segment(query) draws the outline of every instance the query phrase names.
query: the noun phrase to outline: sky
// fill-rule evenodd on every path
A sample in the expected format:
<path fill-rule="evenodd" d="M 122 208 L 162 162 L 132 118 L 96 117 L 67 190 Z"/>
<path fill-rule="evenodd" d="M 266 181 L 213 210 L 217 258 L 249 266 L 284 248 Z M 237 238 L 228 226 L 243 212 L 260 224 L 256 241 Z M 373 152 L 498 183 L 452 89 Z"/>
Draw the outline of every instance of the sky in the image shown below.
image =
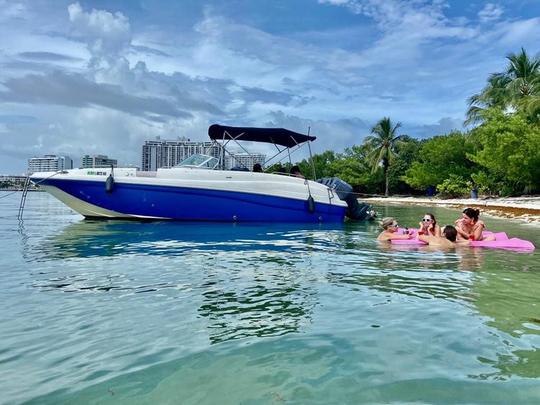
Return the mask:
<path fill-rule="evenodd" d="M 214 0 L 206 1 L 109 0 L 79 1 L 44 0 L 0 0 L 0 174 L 22 174 L 29 158 L 46 154 L 69 155 L 77 166 L 83 154 L 105 154 L 117 159 L 121 165 L 141 165 L 141 149 L 145 140 L 187 137 L 193 140 L 208 140 L 207 127 L 216 122 L 224 125 L 281 127 L 318 136 L 312 147 L 315 153 L 330 149 L 338 152 L 362 141 L 377 121 L 385 117 L 402 124 L 400 132 L 420 139 L 462 129 L 468 98 L 482 89 L 489 74 L 505 70 L 505 56 L 524 48 L 534 57 L 540 50 L 540 0 L 465 1 L 449 0 Z"/>

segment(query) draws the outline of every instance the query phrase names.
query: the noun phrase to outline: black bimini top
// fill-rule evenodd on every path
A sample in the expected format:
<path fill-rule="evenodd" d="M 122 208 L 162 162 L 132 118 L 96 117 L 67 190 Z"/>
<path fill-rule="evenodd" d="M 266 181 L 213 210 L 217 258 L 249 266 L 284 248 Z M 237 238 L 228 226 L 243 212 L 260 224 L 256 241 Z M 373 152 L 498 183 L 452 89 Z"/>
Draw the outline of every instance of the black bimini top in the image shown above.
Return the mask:
<path fill-rule="evenodd" d="M 233 127 L 214 124 L 209 127 L 208 131 L 209 137 L 213 140 L 229 140 L 248 141 L 272 143 L 290 148 L 308 141 L 312 141 L 316 139 L 316 137 L 302 134 L 281 128 L 265 128 L 243 127 Z"/>

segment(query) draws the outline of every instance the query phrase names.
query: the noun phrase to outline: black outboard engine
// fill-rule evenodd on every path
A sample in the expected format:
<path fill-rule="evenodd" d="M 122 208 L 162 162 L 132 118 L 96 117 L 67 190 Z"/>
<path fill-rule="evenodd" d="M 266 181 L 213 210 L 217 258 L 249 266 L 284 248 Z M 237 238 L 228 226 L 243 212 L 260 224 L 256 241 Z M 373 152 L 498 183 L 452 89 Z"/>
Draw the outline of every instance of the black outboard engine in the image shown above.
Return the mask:
<path fill-rule="evenodd" d="M 347 215 L 350 219 L 357 220 L 372 220 L 376 217 L 376 213 L 369 204 L 363 203 L 359 203 L 351 185 L 336 177 L 329 177 L 327 178 L 318 179 L 317 182 L 325 185 L 333 190 L 341 200 L 345 201 L 348 206 Z"/>

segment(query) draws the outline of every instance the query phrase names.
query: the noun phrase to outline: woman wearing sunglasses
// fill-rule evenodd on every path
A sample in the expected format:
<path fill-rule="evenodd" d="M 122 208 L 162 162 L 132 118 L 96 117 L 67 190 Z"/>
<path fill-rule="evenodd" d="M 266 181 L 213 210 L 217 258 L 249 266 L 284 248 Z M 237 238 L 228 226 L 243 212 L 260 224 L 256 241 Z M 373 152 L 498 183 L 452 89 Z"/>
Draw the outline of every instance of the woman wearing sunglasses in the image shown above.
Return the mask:
<path fill-rule="evenodd" d="M 441 237 L 441 229 L 436 220 L 433 214 L 429 213 L 425 213 L 419 225 L 420 225 L 419 234 L 422 235 Z"/>
<path fill-rule="evenodd" d="M 389 241 L 395 239 L 410 239 L 413 237 L 407 233 L 404 234 L 398 233 L 399 227 L 398 223 L 396 219 L 392 217 L 384 217 L 380 223 L 383 230 L 376 239 L 382 241 Z"/>

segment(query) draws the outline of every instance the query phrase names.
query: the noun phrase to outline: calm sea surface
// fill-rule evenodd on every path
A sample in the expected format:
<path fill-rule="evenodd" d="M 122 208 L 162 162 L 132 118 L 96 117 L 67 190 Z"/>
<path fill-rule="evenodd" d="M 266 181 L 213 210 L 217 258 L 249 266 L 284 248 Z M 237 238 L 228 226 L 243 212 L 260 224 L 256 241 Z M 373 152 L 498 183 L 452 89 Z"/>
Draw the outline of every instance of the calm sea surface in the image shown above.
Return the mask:
<path fill-rule="evenodd" d="M 389 248 L 376 243 L 377 227 L 373 222 L 336 225 L 294 225 L 87 221 L 45 193 L 29 193 L 24 222 L 16 221 L 19 194 L 0 199 L 0 403 L 73 404 L 345 404 L 403 402 L 456 403 L 540 403 L 540 249 L 533 253 L 463 248 L 458 251 Z M 485 217 L 488 227 L 531 240 L 540 248 L 540 227 Z M 418 207 L 378 206 L 379 214 L 396 216 L 403 225 L 415 226 L 426 209 Z M 434 208 L 440 223 L 454 222 L 460 211 Z"/>

